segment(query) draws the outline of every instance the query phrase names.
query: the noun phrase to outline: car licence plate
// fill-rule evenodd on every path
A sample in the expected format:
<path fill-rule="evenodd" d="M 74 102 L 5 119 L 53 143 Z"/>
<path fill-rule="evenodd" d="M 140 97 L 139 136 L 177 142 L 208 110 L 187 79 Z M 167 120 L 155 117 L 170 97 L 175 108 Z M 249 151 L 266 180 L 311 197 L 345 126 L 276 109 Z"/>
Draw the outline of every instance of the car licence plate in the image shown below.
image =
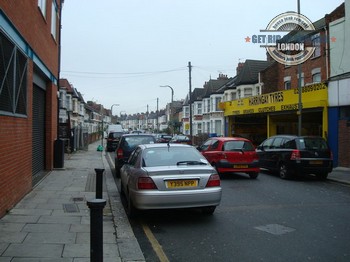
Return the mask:
<path fill-rule="evenodd" d="M 234 168 L 248 168 L 248 165 L 236 164 L 238 165 L 234 165 Z"/>
<path fill-rule="evenodd" d="M 311 160 L 309 163 L 312 165 L 322 165 L 323 163 L 323 161 L 321 160 Z"/>
<path fill-rule="evenodd" d="M 193 187 L 197 187 L 198 185 L 198 180 L 171 180 L 166 182 L 167 188 L 180 188 Z"/>

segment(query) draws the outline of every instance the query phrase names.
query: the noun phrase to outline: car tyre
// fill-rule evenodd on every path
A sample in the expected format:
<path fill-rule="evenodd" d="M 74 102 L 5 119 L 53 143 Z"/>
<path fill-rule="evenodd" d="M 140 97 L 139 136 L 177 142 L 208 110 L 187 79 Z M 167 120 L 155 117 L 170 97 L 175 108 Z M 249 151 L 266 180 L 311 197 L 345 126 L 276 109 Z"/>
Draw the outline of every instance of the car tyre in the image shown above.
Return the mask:
<path fill-rule="evenodd" d="M 252 172 L 248 173 L 248 174 L 251 179 L 256 179 L 258 177 L 259 173 L 257 172 Z"/>
<path fill-rule="evenodd" d="M 280 178 L 284 179 L 288 179 L 290 178 L 288 172 L 286 165 L 284 163 L 280 163 L 279 168 L 279 174 Z"/>
<path fill-rule="evenodd" d="M 135 218 L 138 212 L 139 211 L 135 208 L 131 198 L 130 195 L 128 195 L 127 200 L 127 208 L 126 212 L 129 218 Z"/>
<path fill-rule="evenodd" d="M 203 207 L 202 209 L 202 213 L 208 215 L 212 215 L 214 212 L 216 208 L 216 206 L 206 206 L 208 207 Z"/>

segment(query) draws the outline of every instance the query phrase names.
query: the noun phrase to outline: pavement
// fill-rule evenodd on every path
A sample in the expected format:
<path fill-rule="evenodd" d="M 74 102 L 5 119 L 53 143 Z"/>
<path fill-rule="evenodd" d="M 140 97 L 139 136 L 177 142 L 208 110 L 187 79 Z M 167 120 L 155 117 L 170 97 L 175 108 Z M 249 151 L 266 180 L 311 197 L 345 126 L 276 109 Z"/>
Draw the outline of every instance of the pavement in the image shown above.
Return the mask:
<path fill-rule="evenodd" d="M 104 174 L 102 198 L 106 200 L 106 205 L 103 210 L 103 261 L 107 262 L 130 261 L 146 261 L 125 213 L 113 175 L 106 159 L 106 151 L 97 151 L 99 141 L 89 145 L 88 151 L 79 151 L 72 154 L 65 154 L 64 168 L 53 170 L 43 179 L 12 209 L 6 215 L 0 219 L 0 262 L 35 262 L 90 262 L 90 210 L 86 202 L 96 198 L 96 173 L 95 168 L 105 168 Z"/>
<path fill-rule="evenodd" d="M 143 262 L 145 258 L 134 234 L 124 210 L 112 172 L 108 164 L 105 151 L 96 151 L 100 141 L 89 145 L 88 151 L 79 151 L 65 156 L 64 168 L 53 170 L 43 179 L 12 209 L 6 215 L 0 219 L 0 262 L 21 262 L 25 261 L 32 262 L 90 262 L 90 211 L 86 202 L 96 198 L 96 173 L 95 168 L 105 168 L 104 175 L 102 196 L 106 201 L 106 205 L 103 210 L 103 262 L 131 261 Z M 329 174 L 328 179 L 334 181 L 350 185 L 350 168 L 337 167 Z"/>

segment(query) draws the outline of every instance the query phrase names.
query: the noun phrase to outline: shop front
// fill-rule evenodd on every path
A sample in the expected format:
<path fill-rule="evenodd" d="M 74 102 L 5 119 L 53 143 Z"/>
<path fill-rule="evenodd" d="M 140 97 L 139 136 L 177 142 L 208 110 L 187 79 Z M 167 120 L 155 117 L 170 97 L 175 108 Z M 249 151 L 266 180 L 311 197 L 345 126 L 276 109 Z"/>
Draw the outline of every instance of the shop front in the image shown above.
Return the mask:
<path fill-rule="evenodd" d="M 225 135 L 230 136 L 242 136 L 251 139 L 255 145 L 259 144 L 268 137 L 278 134 L 298 134 L 299 93 L 297 89 L 291 89 L 230 101 L 222 102 L 220 105 L 226 120 L 225 131 Z M 302 135 L 316 135 L 321 136 L 327 139 L 328 129 L 328 113 L 327 109 L 328 103 L 328 95 L 327 86 L 321 82 L 303 87 L 301 96 L 302 108 L 301 121 L 302 119 L 301 131 Z"/>

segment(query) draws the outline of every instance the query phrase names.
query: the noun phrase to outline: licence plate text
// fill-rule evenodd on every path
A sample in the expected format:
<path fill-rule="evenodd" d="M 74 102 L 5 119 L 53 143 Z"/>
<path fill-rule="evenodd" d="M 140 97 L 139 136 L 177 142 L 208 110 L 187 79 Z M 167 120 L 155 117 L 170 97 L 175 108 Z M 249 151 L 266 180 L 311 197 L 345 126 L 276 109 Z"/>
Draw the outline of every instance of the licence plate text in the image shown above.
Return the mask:
<path fill-rule="evenodd" d="M 233 166 L 235 167 L 233 168 L 248 168 L 248 165 L 244 165 L 238 164 Z"/>
<path fill-rule="evenodd" d="M 180 188 L 193 187 L 197 187 L 198 185 L 198 180 L 171 180 L 173 181 L 168 181 L 166 182 L 167 188 Z"/>

